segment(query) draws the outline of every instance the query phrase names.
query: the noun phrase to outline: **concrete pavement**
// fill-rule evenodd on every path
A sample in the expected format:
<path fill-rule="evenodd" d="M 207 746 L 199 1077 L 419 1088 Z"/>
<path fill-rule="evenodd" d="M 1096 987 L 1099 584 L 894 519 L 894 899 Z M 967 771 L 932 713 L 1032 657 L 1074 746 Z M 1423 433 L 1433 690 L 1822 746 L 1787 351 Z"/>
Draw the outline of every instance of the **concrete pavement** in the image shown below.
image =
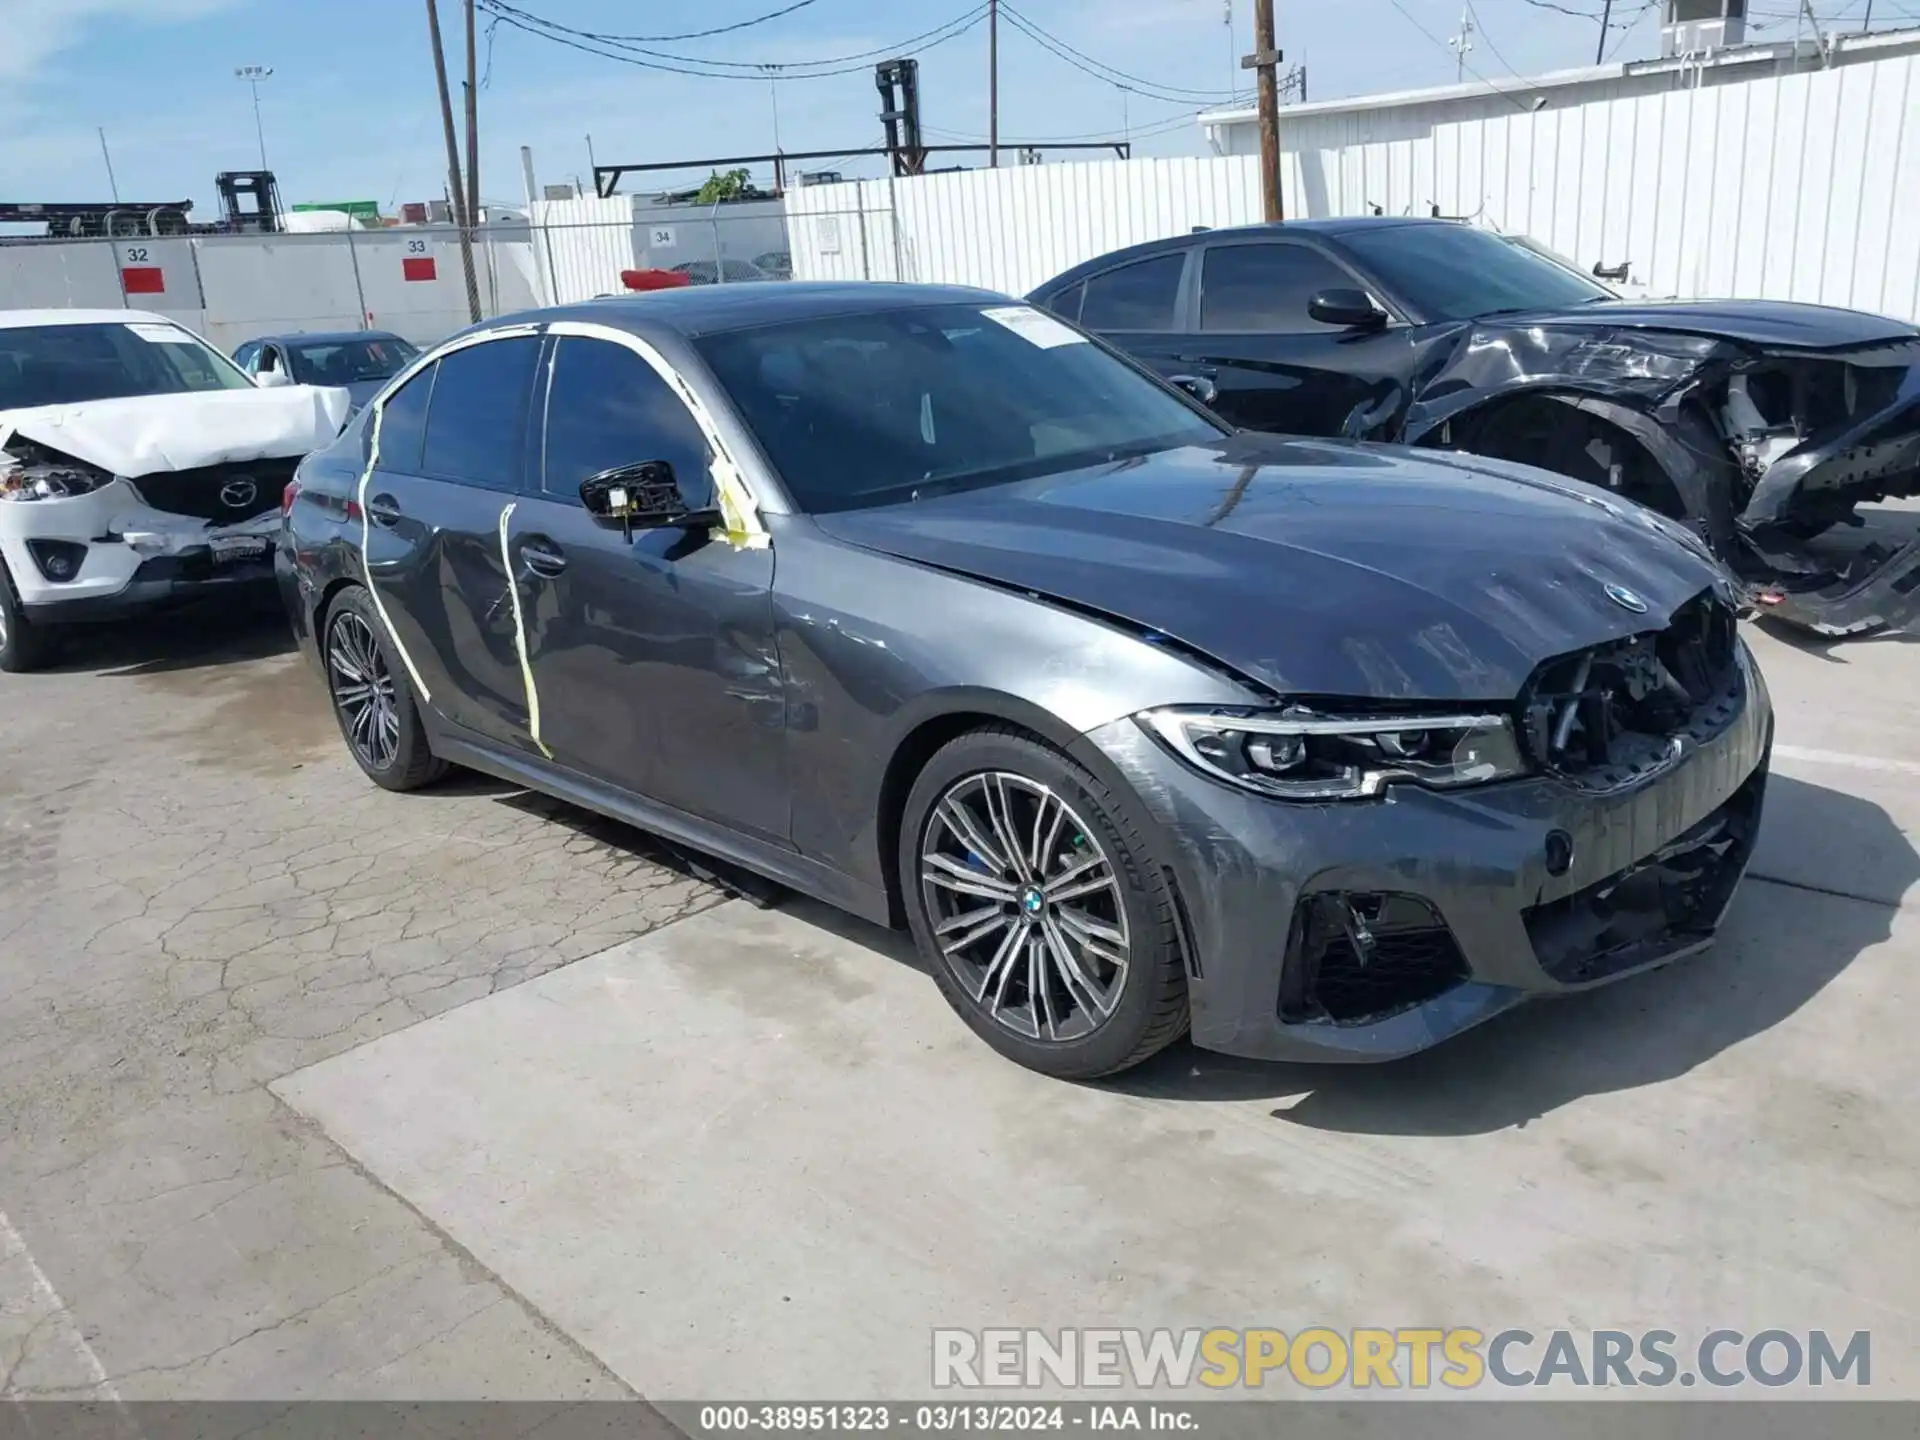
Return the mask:
<path fill-rule="evenodd" d="M 726 903 L 634 833 L 473 780 L 421 796 L 387 796 L 352 771 L 315 688 L 269 626 L 224 639 L 188 632 L 82 656 L 67 673 L 0 681 L 0 1390 L 132 1397 L 901 1395 L 926 1389 L 930 1325 L 1526 1325 L 1872 1329 L 1875 1395 L 1920 1393 L 1914 1046 L 1920 747 L 1911 723 L 1914 652 L 1898 639 L 1809 648 L 1752 631 L 1781 714 L 1780 755 L 1761 851 L 1720 945 L 1686 964 L 1582 999 L 1529 1008 L 1409 1063 L 1357 1071 L 1239 1065 L 1183 1047 L 1105 1087 L 1058 1086 L 998 1061 L 951 1016 L 899 940 L 803 904 L 772 915 Z"/>

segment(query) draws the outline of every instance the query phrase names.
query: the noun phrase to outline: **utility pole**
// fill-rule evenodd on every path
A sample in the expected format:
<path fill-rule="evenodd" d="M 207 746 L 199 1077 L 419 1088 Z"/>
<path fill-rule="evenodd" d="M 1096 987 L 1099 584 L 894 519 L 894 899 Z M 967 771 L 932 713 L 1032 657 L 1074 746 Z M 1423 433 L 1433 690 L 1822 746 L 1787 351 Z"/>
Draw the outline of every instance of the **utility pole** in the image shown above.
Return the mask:
<path fill-rule="evenodd" d="M 1812 7 L 1811 0 L 1802 0 L 1802 8 L 1806 21 L 1812 28 L 1815 41 L 1820 53 L 1823 68 L 1831 64 L 1831 56 L 1826 39 L 1820 28 L 1818 19 Z"/>
<path fill-rule="evenodd" d="M 989 36 L 989 141 L 990 167 L 999 168 L 997 34 L 998 0 L 988 0 Z"/>
<path fill-rule="evenodd" d="M 1600 64 L 1604 62 L 1613 0 L 1605 0 L 1601 22 L 1600 35 L 1596 51 L 1595 64 Z"/>
<path fill-rule="evenodd" d="M 465 196 L 461 176 L 458 142 L 455 129 L 436 0 L 426 0 L 426 4 L 449 171 L 448 197 L 457 225 L 471 321 L 476 323 L 481 319 Z"/>
<path fill-rule="evenodd" d="M 1228 42 L 1230 65 L 1230 77 L 1229 88 L 1230 92 L 1237 89 L 1239 79 L 1238 66 L 1239 52 L 1234 27 L 1233 0 L 1224 0 L 1224 21 Z"/>
<path fill-rule="evenodd" d="M 1457 83 L 1463 83 L 1466 69 L 1466 55 L 1473 47 L 1471 37 L 1475 30 L 1470 12 L 1463 10 L 1461 18 L 1461 28 L 1458 34 L 1448 42 L 1450 48 L 1455 50 L 1457 57 Z"/>
<path fill-rule="evenodd" d="M 1284 56 L 1275 43 L 1274 0 L 1254 0 L 1255 20 L 1255 52 L 1241 59 L 1241 68 L 1255 70 L 1257 76 L 1258 118 L 1263 215 L 1267 222 L 1278 222 L 1284 219 L 1280 179 L 1279 125 L 1276 68 Z"/>
<path fill-rule="evenodd" d="M 465 32 L 467 65 L 465 88 L 467 211 L 469 228 L 477 226 L 480 220 L 477 141 L 477 89 L 475 23 L 475 0 L 465 0 Z"/>
<path fill-rule="evenodd" d="M 1867 0 L 1864 20 L 1861 33 L 1870 33 L 1873 7 L 1873 0 Z"/>

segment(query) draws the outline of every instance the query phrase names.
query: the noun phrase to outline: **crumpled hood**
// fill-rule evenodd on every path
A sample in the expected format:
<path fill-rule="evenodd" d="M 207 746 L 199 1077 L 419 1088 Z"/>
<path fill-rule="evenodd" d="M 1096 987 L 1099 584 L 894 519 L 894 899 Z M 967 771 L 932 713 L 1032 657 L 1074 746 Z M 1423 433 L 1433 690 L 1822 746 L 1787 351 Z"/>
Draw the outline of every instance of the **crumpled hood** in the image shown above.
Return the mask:
<path fill-rule="evenodd" d="M 1606 301 L 1561 311 L 1490 316 L 1483 324 L 1518 328 L 1531 322 L 1555 326 L 1568 325 L 1651 329 L 1696 334 L 1766 347 L 1798 349 L 1823 349 L 1874 344 L 1920 337 L 1920 329 L 1909 323 L 1859 311 L 1792 302 L 1721 300 L 1713 301 Z"/>
<path fill-rule="evenodd" d="M 1724 572 L 1646 512 L 1529 467 L 1366 444 L 1241 435 L 1228 442 L 901 505 L 819 516 L 819 528 L 843 541 L 1086 607 L 1172 637 L 1284 695 L 1483 702 L 1509 701 L 1543 660 L 1663 625 L 1675 608 L 1723 579 Z M 1647 613 L 1634 613 L 1608 597 L 1610 584 L 1642 598 Z"/>
<path fill-rule="evenodd" d="M 349 396 L 345 389 L 303 386 L 214 391 L 117 398 L 0 412 L 0 450 L 15 433 L 115 475 L 129 478 L 230 462 L 303 456 L 333 440 L 349 413 Z"/>

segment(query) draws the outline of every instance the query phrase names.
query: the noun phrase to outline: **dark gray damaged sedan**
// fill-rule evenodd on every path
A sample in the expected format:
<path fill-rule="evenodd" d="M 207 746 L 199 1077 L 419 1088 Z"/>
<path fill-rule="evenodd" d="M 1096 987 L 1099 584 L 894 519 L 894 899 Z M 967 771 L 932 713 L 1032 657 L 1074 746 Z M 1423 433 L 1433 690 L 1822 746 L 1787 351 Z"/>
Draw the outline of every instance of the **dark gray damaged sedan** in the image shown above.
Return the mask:
<path fill-rule="evenodd" d="M 1090 1078 L 1137 1064 L 1188 1030 L 1201 1047 L 1271 1059 L 1390 1059 L 1432 1044 L 1533 996 L 1572 992 L 1672 960 L 1710 940 L 1752 853 L 1773 729 L 1766 687 L 1736 630 L 1732 582 L 1696 539 L 1652 512 L 1525 466 L 1381 446 L 1239 434 L 1077 330 L 1001 296 L 939 287 L 795 285 L 694 289 L 519 315 L 457 336 L 404 371 L 290 486 L 278 569 L 296 629 L 324 673 L 349 751 L 377 784 L 408 790 L 460 763 L 623 819 L 879 922 L 910 927 L 942 991 L 976 1033 L 1012 1059 L 1054 1075 Z"/>

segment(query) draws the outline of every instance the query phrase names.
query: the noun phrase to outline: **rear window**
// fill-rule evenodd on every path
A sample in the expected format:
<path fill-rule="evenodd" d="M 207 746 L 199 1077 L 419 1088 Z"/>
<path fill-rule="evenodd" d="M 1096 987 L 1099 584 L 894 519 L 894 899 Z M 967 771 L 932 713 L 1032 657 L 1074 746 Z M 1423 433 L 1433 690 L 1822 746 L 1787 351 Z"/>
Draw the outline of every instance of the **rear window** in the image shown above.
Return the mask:
<path fill-rule="evenodd" d="M 513 489 L 518 486 L 531 388 L 540 341 L 531 335 L 476 343 L 440 358 L 426 423 L 423 471 L 430 475 L 495 489 Z"/>
<path fill-rule="evenodd" d="M 396 337 L 301 343 L 290 346 L 290 360 L 294 378 L 300 383 L 321 386 L 343 386 L 361 382 L 386 379 L 397 373 L 420 353 L 416 347 Z"/>
<path fill-rule="evenodd" d="M 133 321 L 0 328 L 0 410 L 124 397 L 252 388 L 250 380 L 232 363 L 183 328 L 163 322 Z"/>
<path fill-rule="evenodd" d="M 1085 285 L 1083 305 L 1078 320 L 1085 328 L 1101 331 L 1167 331 L 1174 327 L 1179 288 L 1185 265 L 1185 253 L 1174 253 L 1126 265 L 1090 278 Z"/>

